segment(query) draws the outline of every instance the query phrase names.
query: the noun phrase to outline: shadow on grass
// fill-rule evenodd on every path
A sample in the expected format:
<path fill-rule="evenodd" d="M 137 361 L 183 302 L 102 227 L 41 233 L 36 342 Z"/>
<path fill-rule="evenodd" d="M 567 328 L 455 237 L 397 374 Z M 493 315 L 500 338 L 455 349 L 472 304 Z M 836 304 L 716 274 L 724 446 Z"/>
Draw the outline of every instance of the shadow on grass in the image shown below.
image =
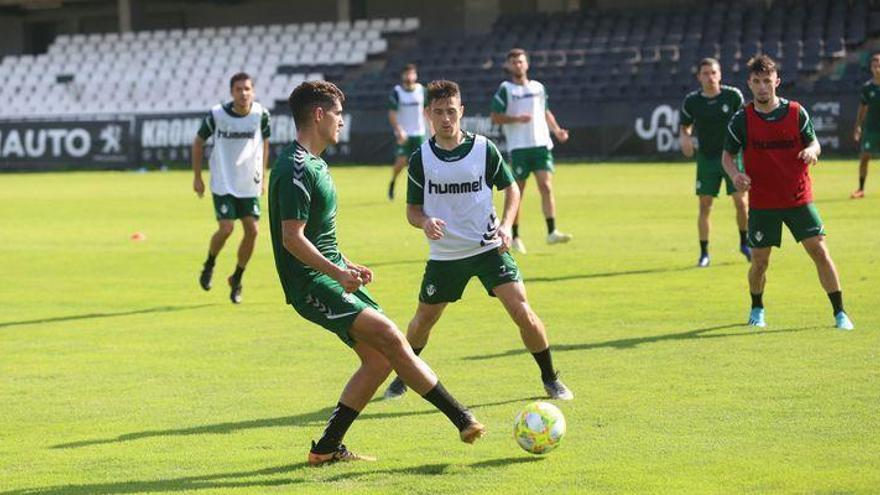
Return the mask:
<path fill-rule="evenodd" d="M 307 463 L 296 463 L 256 470 L 156 480 L 133 480 L 110 483 L 78 484 L 62 485 L 6 491 L 0 492 L 0 495 L 106 495 L 139 493 L 192 491 L 212 489 L 275 487 L 307 483 L 331 482 L 377 476 L 418 475 L 443 475 L 454 464 L 444 463 L 429 464 L 391 469 L 348 471 L 324 478 L 309 476 L 309 478 L 302 476 L 309 468 Z M 457 466 L 473 469 L 499 468 L 516 464 L 528 463 L 542 461 L 541 457 L 508 457 Z M 332 469 L 345 469 L 349 466 L 341 464 L 322 468 L 311 472 L 323 474 Z M 355 464 L 361 466 L 368 466 L 368 464 Z"/>
<path fill-rule="evenodd" d="M 164 306 L 135 310 L 117 312 L 97 313 L 92 313 L 28 320 L 0 322 L 0 328 L 28 325 L 84 320 L 118 317 L 144 314 L 174 312 L 198 309 L 213 306 L 217 304 L 200 304 L 198 305 L 174 306 Z"/>
<path fill-rule="evenodd" d="M 54 449 L 66 449 L 125 442 L 148 438 L 172 436 L 181 436 L 211 434 L 227 434 L 243 430 L 262 428 L 317 426 L 323 426 L 333 411 L 334 407 L 327 407 L 316 411 L 297 415 L 204 425 L 177 429 L 153 430 L 123 434 L 113 438 L 85 440 L 54 445 L 49 448 Z M 367 411 L 358 416 L 358 420 L 386 419 L 433 414 L 440 412 L 432 408 L 418 411 L 403 411 L 371 412 Z M 474 405 L 469 406 L 473 409 L 537 400 L 541 397 L 527 397 Z M 382 398 L 374 398 L 371 403 L 382 401 Z"/>
<path fill-rule="evenodd" d="M 746 326 L 741 323 L 733 323 L 717 326 L 702 328 L 675 333 L 644 337 L 639 337 L 592 343 L 572 344 L 553 344 L 551 349 L 555 352 L 611 348 L 621 350 L 633 349 L 641 345 L 667 341 L 757 336 L 776 333 L 788 333 L 805 331 L 817 327 L 803 327 L 756 331 L 749 327 L 740 333 L 711 333 L 715 331 Z M 463 360 L 474 361 L 486 360 L 525 354 L 526 349 L 513 349 L 499 353 L 469 356 L 462 358 Z"/>
<path fill-rule="evenodd" d="M 692 265 L 674 267 L 645 269 L 611 272 L 565 275 L 548 277 L 525 277 L 524 281 L 528 284 L 537 283 L 587 279 L 606 278 L 635 275 L 654 274 L 678 272 L 702 269 Z M 713 267 L 741 264 L 745 267 L 749 266 L 744 263 L 724 262 L 712 264 Z"/>
<path fill-rule="evenodd" d="M 393 266 L 397 266 L 418 264 L 423 265 L 427 262 L 427 258 L 420 259 L 400 260 L 393 260 L 371 263 L 362 263 L 369 268 Z"/>

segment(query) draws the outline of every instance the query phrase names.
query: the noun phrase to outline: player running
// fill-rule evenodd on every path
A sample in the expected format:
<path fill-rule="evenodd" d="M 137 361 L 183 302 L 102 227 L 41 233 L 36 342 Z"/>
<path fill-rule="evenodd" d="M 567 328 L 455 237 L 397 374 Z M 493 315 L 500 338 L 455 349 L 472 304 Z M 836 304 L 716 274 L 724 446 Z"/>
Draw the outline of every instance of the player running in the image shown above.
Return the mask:
<path fill-rule="evenodd" d="M 772 246 L 780 247 L 783 222 L 797 241 L 801 242 L 816 265 L 820 281 L 831 302 L 836 328 L 850 331 L 855 327 L 844 310 L 839 277 L 824 240 L 824 226 L 812 201 L 811 181 L 808 167 L 817 163 L 821 148 L 806 110 L 799 103 L 779 98 L 775 93 L 780 82 L 775 62 L 765 54 L 752 58 L 748 63 L 748 85 L 755 99 L 734 115 L 729 125 L 723 160 L 724 169 L 732 178 L 738 190 L 750 192 L 750 202 L 748 238 L 752 251 L 751 267 L 748 275 L 752 304 L 748 324 L 757 327 L 766 327 L 764 306 L 762 299 Z M 743 150 L 745 172 L 738 171 L 734 156 Z"/>
<path fill-rule="evenodd" d="M 721 84 L 721 70 L 719 62 L 712 58 L 705 58 L 699 63 L 697 76 L 702 89 L 690 93 L 685 97 L 681 111 L 680 141 L 683 154 L 689 158 L 696 154 L 697 169 L 696 176 L 696 192 L 699 202 L 698 228 L 700 251 L 697 267 L 707 267 L 710 263 L 708 248 L 710 229 L 710 214 L 714 199 L 718 196 L 722 181 L 725 182 L 727 194 L 732 197 L 736 212 L 736 219 L 739 229 L 740 251 L 749 261 L 751 255 L 746 238 L 747 228 L 747 193 L 738 192 L 729 176 L 724 172 L 721 162 L 721 157 L 728 123 L 733 114 L 741 108 L 743 103 L 743 96 L 737 88 Z M 699 139 L 699 146 L 696 151 L 692 135 L 695 129 Z"/>
<path fill-rule="evenodd" d="M 233 231 L 235 219 L 240 219 L 244 232 L 243 237 L 239 246 L 235 271 L 227 280 L 230 287 L 230 300 L 237 305 L 242 301 L 242 275 L 255 248 L 260 212 L 259 196 L 265 191 L 264 175 L 268 170 L 270 126 L 269 112 L 254 99 L 254 89 L 251 77 L 245 73 L 237 73 L 230 80 L 231 102 L 214 106 L 202 122 L 192 146 L 191 160 L 194 173 L 193 189 L 201 199 L 206 189 L 202 177 L 202 163 L 206 141 L 213 136 L 213 148 L 209 160 L 211 180 L 210 185 L 218 227 L 210 241 L 209 252 L 199 278 L 200 285 L 206 291 L 211 289 L 213 272 L 216 258 Z"/>
<path fill-rule="evenodd" d="M 396 143 L 395 158 L 392 175 L 388 191 L 388 200 L 393 200 L 396 180 L 401 171 L 406 167 L 408 158 L 425 140 L 427 135 L 434 134 L 424 116 L 424 110 L 426 102 L 425 89 L 418 81 L 417 70 L 415 64 L 408 64 L 403 67 L 400 74 L 401 82 L 393 88 L 388 104 L 388 118 L 394 133 Z"/>
<path fill-rule="evenodd" d="M 342 443 L 344 435 L 392 369 L 411 387 L 446 415 L 458 429 L 462 441 L 472 443 L 484 433 L 485 429 L 470 412 L 449 394 L 428 366 L 417 356 L 393 323 L 384 314 L 363 286 L 372 281 L 372 273 L 368 268 L 350 261 L 339 252 L 336 236 L 337 197 L 334 184 L 326 163 L 319 156 L 328 146 L 336 144 L 343 124 L 342 113 L 343 94 L 332 82 L 304 82 L 291 93 L 289 101 L 297 131 L 296 141 L 287 147 L 274 164 L 270 180 L 269 201 L 270 226 L 275 263 L 287 301 L 302 317 L 334 333 L 359 356 L 361 365 L 347 383 L 319 441 L 313 443 L 308 456 L 309 465 L 318 465 L 339 461 L 376 460 L 350 452 Z"/>
<path fill-rule="evenodd" d="M 515 178 L 522 195 L 529 175 L 534 172 L 542 202 L 542 208 L 547 227 L 547 244 L 568 243 L 573 237 L 557 230 L 555 225 L 556 209 L 552 186 L 554 167 L 552 151 L 553 145 L 550 135 L 551 131 L 560 143 L 565 143 L 569 137 L 568 131 L 560 127 L 547 104 L 548 97 L 544 84 L 528 78 L 529 64 L 527 54 L 524 50 L 516 48 L 507 52 L 506 67 L 511 76 L 511 80 L 502 82 L 494 96 L 491 107 L 491 119 L 493 124 L 502 124 Z M 519 236 L 519 203 L 517 207 L 512 226 L 512 247 L 520 253 L 526 253 L 525 245 Z"/>
<path fill-rule="evenodd" d="M 435 136 L 419 148 L 410 159 L 407 199 L 407 219 L 412 226 L 422 229 L 428 240 L 430 252 L 423 279 L 416 313 L 408 327 L 407 338 L 417 355 L 425 347 L 431 330 L 448 304 L 460 299 L 471 277 L 478 277 L 490 296 L 497 297 L 519 328 L 523 342 L 538 364 L 546 393 L 553 399 L 572 400 L 574 395 L 559 379 L 553 367 L 550 349 L 544 325 L 528 304 L 525 289 L 518 266 L 508 251 L 511 241 L 510 230 L 519 199 L 520 191 L 495 145 L 484 136 L 463 132 L 459 124 L 464 110 L 458 85 L 450 81 L 434 81 L 428 85 L 429 117 L 435 129 Z M 385 398 L 395 398 L 404 394 L 407 388 L 398 376 L 386 389 Z M 493 205 L 492 187 L 504 192 L 504 210 L 500 223 Z"/>
<path fill-rule="evenodd" d="M 864 187 L 868 171 L 868 166 L 873 153 L 880 148 L 880 53 L 874 53 L 870 60 L 870 68 L 873 78 L 862 86 L 860 101 L 854 132 L 854 139 L 860 143 L 861 150 L 859 172 L 859 186 L 850 196 L 854 199 L 860 199 L 864 197 Z"/>

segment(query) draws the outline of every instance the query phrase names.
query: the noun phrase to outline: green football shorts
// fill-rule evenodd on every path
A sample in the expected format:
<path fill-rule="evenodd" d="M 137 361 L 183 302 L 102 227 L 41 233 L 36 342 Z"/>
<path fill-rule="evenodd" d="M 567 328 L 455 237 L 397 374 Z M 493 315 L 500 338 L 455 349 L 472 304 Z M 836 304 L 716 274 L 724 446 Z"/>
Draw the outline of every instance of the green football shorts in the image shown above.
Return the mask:
<path fill-rule="evenodd" d="M 543 145 L 538 147 L 526 148 L 512 150 L 510 153 L 512 170 L 516 180 L 521 181 L 525 181 L 532 172 L 541 170 L 553 173 L 555 171 L 552 151 Z"/>
<path fill-rule="evenodd" d="M 243 198 L 239 198 L 232 195 L 222 195 L 212 194 L 216 218 L 218 220 L 234 220 L 249 216 L 259 219 L 261 213 L 259 197 Z"/>
<path fill-rule="evenodd" d="M 814 204 L 810 203 L 799 207 L 775 209 L 750 209 L 748 221 L 748 238 L 749 246 L 754 248 L 777 247 L 781 246 L 782 226 L 783 222 L 787 227 L 797 242 L 819 235 L 825 235 L 824 225 Z"/>
<path fill-rule="evenodd" d="M 719 195 L 722 179 L 726 186 L 726 191 L 728 195 L 735 193 L 736 189 L 732 180 L 723 169 L 721 157 L 706 157 L 697 153 L 696 192 L 697 196 L 711 196 L 716 197 Z M 737 155 L 737 162 L 738 168 L 742 171 L 741 155 Z"/>
<path fill-rule="evenodd" d="M 415 152 L 426 139 L 425 135 L 420 135 L 416 136 L 408 136 L 407 140 L 402 144 L 396 144 L 395 151 L 395 156 L 404 156 L 408 158 Z"/>
<path fill-rule="evenodd" d="M 438 260 L 431 260 L 427 262 L 419 295 L 419 301 L 428 304 L 435 304 L 453 302 L 460 299 L 468 283 L 472 277 L 477 276 L 490 296 L 494 296 L 493 289 L 498 286 L 510 282 L 521 281 L 522 279 L 518 266 L 512 256 L 508 253 L 499 253 L 496 248 L 483 253 L 463 259 L 446 261 Z"/>
<path fill-rule="evenodd" d="M 356 343 L 349 333 L 355 319 L 364 309 L 371 308 L 382 313 L 381 308 L 364 287 L 352 293 L 346 293 L 341 285 L 330 277 L 323 274 L 314 278 L 306 288 L 304 295 L 290 304 L 301 316 L 333 333 L 351 348 Z"/>
<path fill-rule="evenodd" d="M 880 152 L 880 132 L 876 131 L 863 130 L 860 143 L 861 152 L 874 154 Z"/>

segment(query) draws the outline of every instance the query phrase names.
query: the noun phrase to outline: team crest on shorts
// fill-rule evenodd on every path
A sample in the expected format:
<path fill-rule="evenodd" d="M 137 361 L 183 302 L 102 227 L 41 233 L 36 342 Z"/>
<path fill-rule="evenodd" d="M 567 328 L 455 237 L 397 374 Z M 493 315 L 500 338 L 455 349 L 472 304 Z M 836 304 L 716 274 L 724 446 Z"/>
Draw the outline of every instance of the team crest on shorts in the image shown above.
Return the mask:
<path fill-rule="evenodd" d="M 356 301 L 355 297 L 352 294 L 348 293 L 344 293 L 342 297 L 343 300 L 353 305 Z"/>
<path fill-rule="evenodd" d="M 426 292 L 428 296 L 432 296 L 436 294 L 436 287 L 432 284 L 430 284 L 426 286 Z"/>
<path fill-rule="evenodd" d="M 755 234 L 755 239 L 759 242 L 761 242 L 763 240 L 764 236 L 762 232 L 761 231 L 757 231 Z"/>
<path fill-rule="evenodd" d="M 220 212 L 225 215 L 228 211 L 228 207 L 226 204 L 222 204 L 220 208 Z"/>
<path fill-rule="evenodd" d="M 702 181 L 698 180 L 696 182 L 696 188 L 698 191 L 701 187 L 701 182 Z"/>
<path fill-rule="evenodd" d="M 260 209 L 258 204 L 254 204 L 253 207 L 253 211 L 255 214 L 259 214 L 260 213 Z"/>

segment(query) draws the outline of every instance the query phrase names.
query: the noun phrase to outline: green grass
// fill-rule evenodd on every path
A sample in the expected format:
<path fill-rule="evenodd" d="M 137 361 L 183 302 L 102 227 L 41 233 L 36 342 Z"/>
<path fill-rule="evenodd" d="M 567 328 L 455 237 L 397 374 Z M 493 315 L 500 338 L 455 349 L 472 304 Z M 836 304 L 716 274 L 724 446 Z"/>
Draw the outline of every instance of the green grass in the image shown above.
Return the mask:
<path fill-rule="evenodd" d="M 570 427 L 562 447 L 544 458 L 522 453 L 510 436 L 516 410 L 542 392 L 535 367 L 502 309 L 474 280 L 463 300 L 448 309 L 423 355 L 451 390 L 487 424 L 491 435 L 474 446 L 462 445 L 446 419 L 413 393 L 397 403 L 372 402 L 345 439 L 354 450 L 379 456 L 381 462 L 313 469 L 303 466 L 309 441 L 317 437 L 357 359 L 334 336 L 304 321 L 284 303 L 270 252 L 266 220 L 255 257 L 245 276 L 245 304 L 232 306 L 221 283 L 233 266 L 236 240 L 219 256 L 216 289 L 205 294 L 195 282 L 214 225 L 209 201 L 194 199 L 186 172 L 0 175 L 0 494 L 259 493 L 715 493 L 876 493 L 880 484 L 880 337 L 880 176 L 870 176 L 868 199 L 846 200 L 857 176 L 854 162 L 827 162 L 815 169 L 816 202 L 827 225 L 829 246 L 842 276 L 846 305 L 858 328 L 849 334 L 832 329 L 831 310 L 808 257 L 787 233 L 771 260 L 766 296 L 769 328 L 759 332 L 741 325 L 748 312 L 746 264 L 738 252 L 732 205 L 725 197 L 715 204 L 711 269 L 693 269 L 697 255 L 692 165 L 634 165 L 560 166 L 556 182 L 560 227 L 576 236 L 571 245 L 547 247 L 534 185 L 528 189 L 522 228 L 530 253 L 519 258 L 533 306 L 548 326 L 557 364 L 578 399 L 560 404 Z M 383 199 L 388 168 L 352 167 L 334 171 L 340 198 L 339 235 L 345 254 L 376 269 L 373 293 L 400 327 L 412 316 L 427 247 L 419 231 L 406 226 L 402 202 Z M 143 243 L 128 240 L 135 231 L 147 235 Z"/>

